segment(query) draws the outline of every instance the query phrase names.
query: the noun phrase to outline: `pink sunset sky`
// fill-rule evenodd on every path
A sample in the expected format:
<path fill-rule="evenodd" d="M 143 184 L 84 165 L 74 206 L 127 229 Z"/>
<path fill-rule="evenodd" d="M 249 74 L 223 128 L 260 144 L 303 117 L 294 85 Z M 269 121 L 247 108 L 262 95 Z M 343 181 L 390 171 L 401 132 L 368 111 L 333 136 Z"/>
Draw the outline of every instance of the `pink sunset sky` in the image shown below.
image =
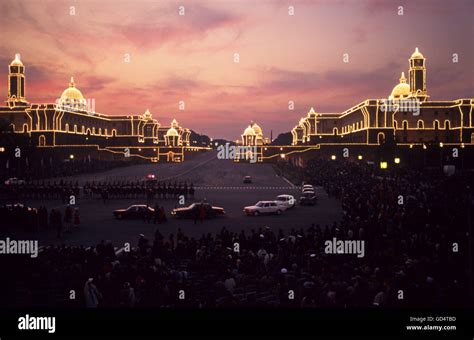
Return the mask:
<path fill-rule="evenodd" d="M 446 100 L 473 97 L 473 66 L 474 0 L 368 1 L 361 0 L 339 1 L 299 1 L 241 0 L 177 1 L 125 0 L 113 1 L 73 0 L 63 1 L 2 0 L 0 4 L 0 62 L 3 80 L 0 84 L 0 93 L 6 98 L 8 65 L 16 53 L 20 53 L 26 68 L 26 96 L 30 102 L 53 102 L 68 85 L 70 76 L 74 76 L 76 85 L 87 99 L 94 99 L 96 111 L 108 114 L 142 114 L 147 108 L 160 123 L 167 124 L 175 117 L 181 125 L 216 138 L 237 139 L 252 119 L 260 125 L 267 136 L 289 131 L 312 106 L 318 112 L 340 112 L 368 98 L 386 98 L 398 81 L 401 71 L 407 72 L 409 57 L 417 46 L 427 59 L 427 88 L 432 100 Z M 452 63 L 453 52 L 459 54 L 459 63 Z M 295 101 L 295 110 L 288 110 L 288 101 Z M 177 105 L 183 99 L 186 110 L 180 111 Z M 179 16 L 179 6 L 185 6 L 185 16 Z M 343 63 L 343 53 L 349 53 L 349 63 Z M 288 6 L 294 6 L 294 16 L 288 15 Z M 404 16 L 397 15 L 398 6 L 403 6 Z M 234 53 L 239 53 L 240 63 L 234 63 Z M 130 54 L 130 63 L 125 62 L 125 54 Z M 76 15 L 70 15 L 72 5 Z"/>

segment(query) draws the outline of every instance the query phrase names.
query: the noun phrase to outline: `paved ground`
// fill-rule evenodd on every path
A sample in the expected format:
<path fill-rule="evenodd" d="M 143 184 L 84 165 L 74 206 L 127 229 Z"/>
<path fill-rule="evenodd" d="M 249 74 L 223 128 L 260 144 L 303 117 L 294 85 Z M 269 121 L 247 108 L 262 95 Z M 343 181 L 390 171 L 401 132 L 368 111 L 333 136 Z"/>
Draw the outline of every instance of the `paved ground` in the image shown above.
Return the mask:
<path fill-rule="evenodd" d="M 284 179 L 276 175 L 270 164 L 235 163 L 228 160 L 217 160 L 215 152 L 211 151 L 179 164 L 149 164 L 115 169 L 98 174 L 77 176 L 80 183 L 93 180 L 134 179 L 141 179 L 149 173 L 156 173 L 160 179 L 185 180 L 192 181 L 196 188 L 195 200 L 207 199 L 211 203 L 225 208 L 227 216 L 204 221 L 204 223 L 195 225 L 192 220 L 176 220 L 169 216 L 169 211 L 179 204 L 177 200 L 162 200 L 158 203 L 164 206 L 168 216 L 168 222 L 161 225 L 148 224 L 141 221 L 118 221 L 113 218 L 112 211 L 119 208 L 125 208 L 132 204 L 145 203 L 145 199 L 111 199 L 105 205 L 98 199 L 84 199 L 77 203 L 81 213 L 81 229 L 66 234 L 60 241 L 55 236 L 54 232 L 28 233 L 17 233 L 5 236 L 40 239 L 40 245 L 56 243 L 93 245 L 102 240 L 111 240 L 117 247 L 126 242 L 136 243 L 141 232 L 151 239 L 157 227 L 165 235 L 176 232 L 179 227 L 189 235 L 197 237 L 204 233 L 217 232 L 224 226 L 233 231 L 247 230 L 267 226 L 275 230 L 308 227 L 313 223 L 323 226 L 341 218 L 341 208 L 339 202 L 327 196 L 321 188 L 316 189 L 319 199 L 318 205 L 314 207 L 296 207 L 279 216 L 270 216 L 248 217 L 243 215 L 242 208 L 246 205 L 250 205 L 260 200 L 269 200 L 280 194 L 292 194 L 298 198 L 300 190 Z M 23 203 L 33 207 L 43 204 L 49 208 L 61 206 L 60 201 L 41 202 L 32 200 Z M 242 178 L 246 175 L 252 176 L 254 184 L 242 184 Z"/>

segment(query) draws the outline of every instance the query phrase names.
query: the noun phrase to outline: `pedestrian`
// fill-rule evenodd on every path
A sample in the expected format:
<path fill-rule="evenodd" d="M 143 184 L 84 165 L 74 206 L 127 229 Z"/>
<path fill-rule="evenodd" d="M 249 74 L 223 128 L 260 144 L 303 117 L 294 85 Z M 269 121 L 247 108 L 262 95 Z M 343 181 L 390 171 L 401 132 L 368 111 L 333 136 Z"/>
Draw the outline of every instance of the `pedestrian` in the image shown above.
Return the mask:
<path fill-rule="evenodd" d="M 206 216 L 206 214 L 205 207 L 203 203 L 201 203 L 199 209 L 199 215 L 200 221 L 202 224 L 204 220 Z"/>
<path fill-rule="evenodd" d="M 97 287 L 93 284 L 93 278 L 89 278 L 86 282 L 84 286 L 84 295 L 86 306 L 86 308 L 97 308 L 101 298 L 102 300 L 102 295 L 99 291 Z"/>
<path fill-rule="evenodd" d="M 161 223 L 160 216 L 160 208 L 158 204 L 155 205 L 153 216 L 154 214 L 154 218 L 153 222 L 154 224 Z"/>
<path fill-rule="evenodd" d="M 167 222 L 167 219 L 165 211 L 163 206 L 161 206 L 159 210 L 160 212 L 160 222 Z"/>
<path fill-rule="evenodd" d="M 80 219 L 79 208 L 76 207 L 74 210 L 74 226 L 75 228 L 79 228 L 80 223 Z"/>

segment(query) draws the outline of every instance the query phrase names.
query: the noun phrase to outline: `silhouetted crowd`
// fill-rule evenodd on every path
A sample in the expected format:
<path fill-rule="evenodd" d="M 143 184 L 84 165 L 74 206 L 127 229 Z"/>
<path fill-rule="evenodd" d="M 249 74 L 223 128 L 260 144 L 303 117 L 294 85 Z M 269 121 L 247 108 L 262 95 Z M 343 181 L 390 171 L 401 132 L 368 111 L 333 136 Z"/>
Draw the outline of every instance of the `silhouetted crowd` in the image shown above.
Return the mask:
<path fill-rule="evenodd" d="M 47 208 L 43 206 L 36 208 L 32 208 L 19 203 L 13 204 L 5 204 L 0 207 L 0 221 L 2 221 L 2 232 L 21 229 L 28 232 L 37 231 L 42 231 L 50 229 L 55 231 L 59 239 L 64 232 L 70 231 L 75 227 L 79 227 L 80 223 L 80 215 L 79 208 L 68 205 L 62 209 L 62 208 L 53 208 L 48 212 Z"/>
<path fill-rule="evenodd" d="M 102 199 L 115 198 L 131 198 L 146 197 L 149 202 L 155 199 L 167 199 L 176 198 L 182 195 L 186 198 L 189 196 L 194 197 L 195 191 L 193 183 L 181 182 L 168 183 L 159 181 L 137 181 L 133 182 L 129 181 L 109 181 L 105 182 L 99 182 L 85 183 L 83 190 L 84 196 L 92 198 L 97 197 L 101 197 Z"/>
<path fill-rule="evenodd" d="M 44 248 L 37 259 L 22 258 L 8 264 L 22 270 L 12 270 L 15 293 L 7 300 L 13 305 L 37 306 L 44 305 L 90 307 L 250 307 L 255 306 L 278 307 L 306 307 L 315 308 L 461 306 L 472 305 L 468 293 L 468 240 L 467 235 L 472 199 L 466 184 L 472 184 L 472 178 L 461 175 L 446 177 L 441 172 L 396 169 L 381 172 L 369 165 L 344 162 L 314 160 L 305 169 L 305 181 L 325 188 L 328 194 L 341 200 L 343 213 L 341 221 L 323 226 L 310 222 L 306 228 L 294 229 L 287 233 L 269 226 L 247 232 L 234 233 L 224 228 L 216 234 L 206 234 L 196 239 L 185 235 L 181 230 L 164 238 L 158 229 L 151 241 L 140 235 L 136 248 L 120 249 L 105 241 L 90 248 L 61 246 Z M 351 254 L 326 254 L 324 242 L 334 237 L 341 240 L 365 240 L 365 256 L 361 258 Z M 76 292 L 75 299 L 70 299 L 70 290 Z"/>
<path fill-rule="evenodd" d="M 68 181 L 34 181 L 16 185 L 8 185 L 4 184 L 0 185 L 0 198 L 12 200 L 19 199 L 36 199 L 40 200 L 55 199 L 61 199 L 63 203 L 67 203 L 72 195 L 77 199 L 82 198 L 99 198 L 103 199 L 116 198 L 130 198 L 147 197 L 148 200 L 176 198 L 182 195 L 187 198 L 188 196 L 194 197 L 195 191 L 193 183 L 183 182 L 172 182 L 150 181 L 146 180 L 142 181 L 100 181 L 86 182 L 81 190 L 78 182 Z"/>

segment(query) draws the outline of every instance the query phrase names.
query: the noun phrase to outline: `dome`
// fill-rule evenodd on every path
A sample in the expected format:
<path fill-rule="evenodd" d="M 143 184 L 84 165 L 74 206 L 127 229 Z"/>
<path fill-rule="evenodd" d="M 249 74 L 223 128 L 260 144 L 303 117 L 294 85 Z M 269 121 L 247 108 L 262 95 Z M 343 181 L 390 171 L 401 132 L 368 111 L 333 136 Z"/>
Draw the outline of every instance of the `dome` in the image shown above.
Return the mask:
<path fill-rule="evenodd" d="M 74 80 L 72 76 L 69 84 L 69 88 L 63 91 L 62 95 L 61 96 L 61 102 L 69 100 L 77 101 L 81 102 L 85 102 L 84 98 L 80 90 L 78 90 L 75 86 Z"/>
<path fill-rule="evenodd" d="M 417 47 L 411 56 L 411 58 L 422 59 L 425 57 L 419 52 L 418 48 Z"/>
<path fill-rule="evenodd" d="M 149 110 L 147 109 L 143 115 L 143 118 L 148 120 L 153 118 L 152 117 L 152 116 Z"/>
<path fill-rule="evenodd" d="M 389 98 L 393 99 L 398 98 L 408 97 L 411 93 L 409 84 L 406 83 L 406 79 L 403 71 L 400 78 L 400 83 L 396 85 L 393 89 Z"/>
<path fill-rule="evenodd" d="M 10 66 L 24 66 L 21 60 L 20 59 L 20 54 L 16 53 L 18 54 L 15 54 L 15 58 L 10 64 Z"/>
<path fill-rule="evenodd" d="M 243 134 L 245 136 L 252 136 L 256 135 L 255 130 L 250 126 L 248 126 L 245 130 Z"/>
<path fill-rule="evenodd" d="M 172 127 L 169 129 L 168 130 L 166 134 L 166 136 L 177 136 L 175 137 L 179 136 L 179 135 L 176 129 Z"/>
<path fill-rule="evenodd" d="M 258 124 L 254 123 L 251 126 L 254 131 L 256 135 L 262 135 L 263 133 L 262 129 L 261 128 Z"/>

